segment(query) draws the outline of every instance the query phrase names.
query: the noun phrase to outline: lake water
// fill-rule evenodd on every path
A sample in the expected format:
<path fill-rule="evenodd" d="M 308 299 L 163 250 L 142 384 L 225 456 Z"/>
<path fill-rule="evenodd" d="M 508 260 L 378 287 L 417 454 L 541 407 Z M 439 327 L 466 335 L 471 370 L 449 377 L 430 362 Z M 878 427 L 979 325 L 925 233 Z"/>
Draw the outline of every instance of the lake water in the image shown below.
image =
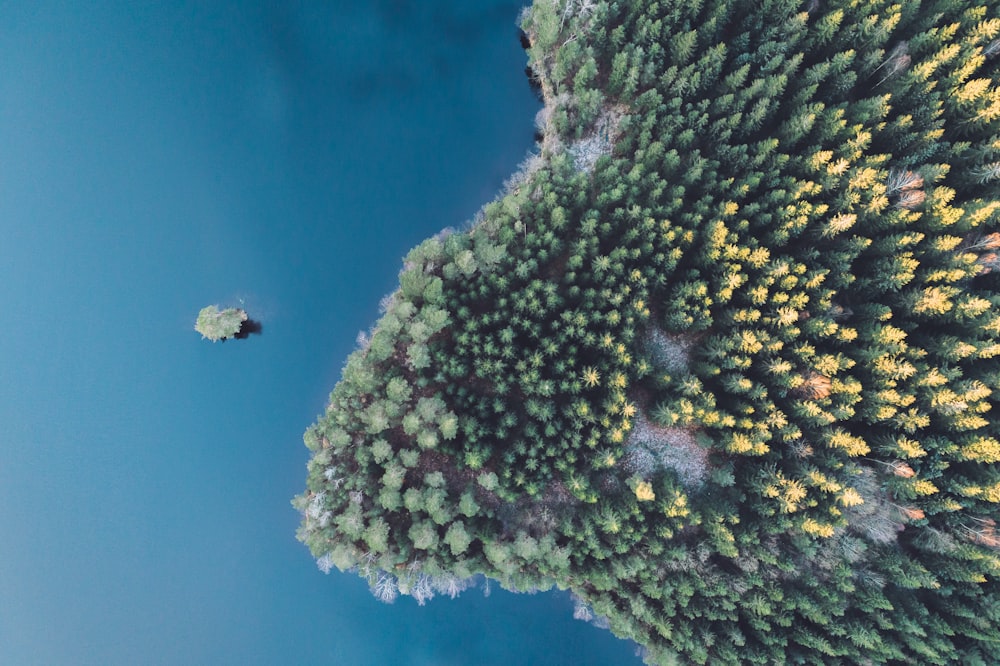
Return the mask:
<path fill-rule="evenodd" d="M 288 501 L 304 487 L 306 453 L 300 434 L 321 410 L 358 332 L 376 319 L 379 298 L 392 289 L 405 250 L 442 227 L 460 225 L 495 194 L 531 146 L 537 102 L 527 84 L 515 23 L 519 5 L 505 0 L 458 2 L 381 0 L 367 3 L 146 3 L 0 2 L 0 664 L 638 664 L 631 645 L 571 618 L 572 603 L 565 594 L 517 595 L 468 591 L 456 601 L 437 599 L 421 609 L 408 597 L 383 606 L 355 575 L 322 574 L 294 534 L 299 518 Z M 191 330 L 197 310 L 208 304 L 244 305 L 265 326 L 261 336 L 212 345 Z"/>

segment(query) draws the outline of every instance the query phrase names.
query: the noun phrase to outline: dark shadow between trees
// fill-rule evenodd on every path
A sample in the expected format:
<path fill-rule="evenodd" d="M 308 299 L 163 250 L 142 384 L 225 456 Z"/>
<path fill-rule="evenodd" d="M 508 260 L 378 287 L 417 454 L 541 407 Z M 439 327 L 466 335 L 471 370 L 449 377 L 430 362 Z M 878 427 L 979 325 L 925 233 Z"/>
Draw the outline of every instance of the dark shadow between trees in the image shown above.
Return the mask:
<path fill-rule="evenodd" d="M 545 101 L 540 80 L 530 65 L 525 67 L 525 74 L 528 80 L 530 88 L 536 97 L 538 101 L 543 102 Z"/>
<path fill-rule="evenodd" d="M 540 103 L 545 101 L 544 99 L 541 82 L 530 64 L 525 67 L 524 71 L 529 83 L 531 89 Z M 519 40 L 522 48 L 526 51 L 530 48 L 531 44 L 528 35 L 523 30 L 519 30 Z"/>

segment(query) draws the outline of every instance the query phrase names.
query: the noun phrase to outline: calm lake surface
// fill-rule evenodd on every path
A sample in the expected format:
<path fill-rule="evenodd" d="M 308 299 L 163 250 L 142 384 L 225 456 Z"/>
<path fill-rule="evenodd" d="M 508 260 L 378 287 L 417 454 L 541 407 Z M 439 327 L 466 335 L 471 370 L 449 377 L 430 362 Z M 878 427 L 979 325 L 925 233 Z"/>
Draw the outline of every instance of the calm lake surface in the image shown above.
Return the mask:
<path fill-rule="evenodd" d="M 178 2 L 147 8 L 131 2 L 0 2 L 0 664 L 275 664 L 636 664 L 633 646 L 572 618 L 572 603 L 566 594 L 515 595 L 474 590 L 418 608 L 411 598 L 381 605 L 355 575 L 322 574 L 294 534 L 299 518 L 288 502 L 303 489 L 307 456 L 300 434 L 321 410 L 359 331 L 375 321 L 379 298 L 394 288 L 401 258 L 410 247 L 445 226 L 460 226 L 491 198 L 532 146 L 533 118 L 539 106 L 526 81 L 515 21 L 520 4 L 503 0 L 324 3 Z M 244 306 L 265 327 L 261 336 L 212 345 L 191 330 L 197 310 L 210 303 Z"/>

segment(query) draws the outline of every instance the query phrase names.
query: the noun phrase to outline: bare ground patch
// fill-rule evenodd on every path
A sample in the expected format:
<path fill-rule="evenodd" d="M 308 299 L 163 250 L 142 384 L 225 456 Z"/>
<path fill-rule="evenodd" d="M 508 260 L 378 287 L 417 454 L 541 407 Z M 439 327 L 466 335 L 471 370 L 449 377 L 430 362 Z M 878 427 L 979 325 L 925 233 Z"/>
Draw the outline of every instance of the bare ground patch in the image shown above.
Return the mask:
<path fill-rule="evenodd" d="M 672 374 L 685 372 L 689 369 L 692 349 L 696 341 L 693 336 L 677 334 L 670 335 L 657 328 L 651 328 L 645 339 L 645 346 L 654 365 Z"/>
<path fill-rule="evenodd" d="M 584 137 L 567 145 L 567 151 L 572 158 L 576 169 L 587 173 L 591 172 L 598 158 L 605 155 L 610 155 L 620 134 L 619 126 L 626 113 L 626 108 L 620 105 L 606 107 L 594 124 L 593 129 Z"/>
<path fill-rule="evenodd" d="M 628 471 L 647 477 L 659 470 L 665 468 L 673 470 L 684 485 L 688 487 L 697 487 L 703 483 L 709 472 L 708 457 L 710 451 L 698 443 L 695 428 L 665 427 L 651 423 L 641 412 L 635 419 L 632 432 L 626 444 L 626 454 L 624 465 Z"/>

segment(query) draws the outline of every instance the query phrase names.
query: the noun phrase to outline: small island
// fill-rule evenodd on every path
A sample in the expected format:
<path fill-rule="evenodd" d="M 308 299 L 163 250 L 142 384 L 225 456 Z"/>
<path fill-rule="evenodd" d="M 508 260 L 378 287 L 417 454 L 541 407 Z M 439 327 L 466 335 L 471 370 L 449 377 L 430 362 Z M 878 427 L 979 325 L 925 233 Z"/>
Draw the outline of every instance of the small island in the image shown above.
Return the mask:
<path fill-rule="evenodd" d="M 642 646 L 645 660 L 659 664 L 1000 664 L 1000 419 L 994 418 L 1000 374 L 1000 5 L 970 1 L 710 0 L 705 2 L 536 0 L 521 21 L 535 82 L 544 99 L 539 150 L 467 230 L 428 238 L 405 257 L 397 291 L 384 300 L 382 317 L 349 357 L 325 411 L 303 437 L 312 454 L 305 491 L 292 502 L 303 515 L 299 534 L 324 570 L 355 571 L 384 602 L 408 594 L 422 604 L 436 594 L 453 596 L 483 576 L 513 590 L 567 589 L 578 599 L 576 614 Z"/>
<path fill-rule="evenodd" d="M 211 305 L 202 309 L 199 313 L 194 327 L 197 332 L 201 333 L 203 339 L 208 339 L 213 342 L 238 337 L 247 322 L 251 321 L 248 315 L 243 309 L 235 308 L 220 309 L 218 305 Z"/>

